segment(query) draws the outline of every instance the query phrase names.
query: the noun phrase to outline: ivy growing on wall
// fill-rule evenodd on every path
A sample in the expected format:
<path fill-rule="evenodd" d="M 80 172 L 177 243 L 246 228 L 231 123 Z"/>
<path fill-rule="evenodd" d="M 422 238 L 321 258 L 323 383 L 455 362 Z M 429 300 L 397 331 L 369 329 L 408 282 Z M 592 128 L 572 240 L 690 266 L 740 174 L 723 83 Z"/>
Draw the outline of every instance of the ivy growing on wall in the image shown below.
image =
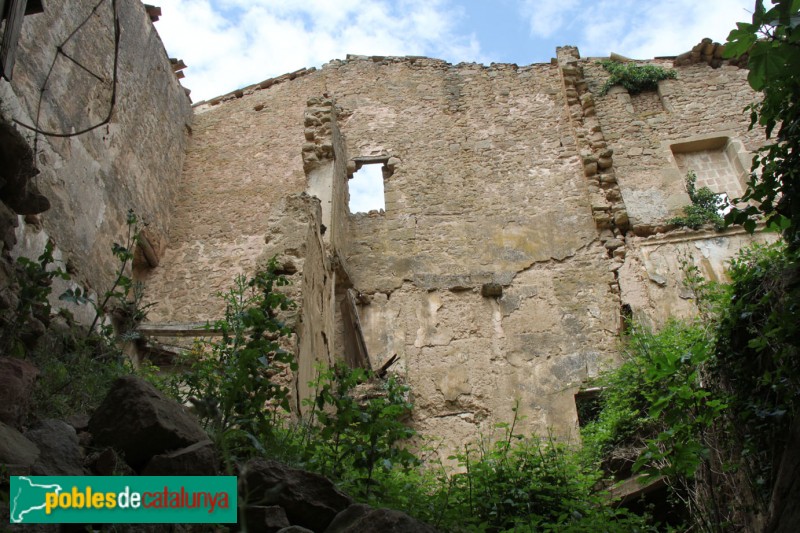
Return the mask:
<path fill-rule="evenodd" d="M 678 76 L 675 70 L 667 69 L 654 65 L 638 65 L 634 63 L 623 63 L 611 60 L 604 60 L 599 63 L 611 76 L 606 82 L 601 89 L 600 94 L 605 95 L 614 85 L 621 85 L 628 90 L 630 94 L 637 94 L 644 91 L 657 89 L 659 81 L 667 79 L 674 79 Z"/>

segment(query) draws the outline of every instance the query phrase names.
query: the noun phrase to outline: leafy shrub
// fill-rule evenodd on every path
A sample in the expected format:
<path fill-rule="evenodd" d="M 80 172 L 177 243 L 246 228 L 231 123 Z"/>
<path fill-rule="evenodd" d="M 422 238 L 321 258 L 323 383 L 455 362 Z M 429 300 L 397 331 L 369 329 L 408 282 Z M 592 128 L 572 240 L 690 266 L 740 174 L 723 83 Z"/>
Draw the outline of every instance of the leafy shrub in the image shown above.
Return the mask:
<path fill-rule="evenodd" d="M 614 85 L 621 85 L 628 90 L 630 94 L 637 94 L 644 91 L 657 89 L 659 81 L 667 79 L 675 79 L 677 75 L 676 71 L 665 69 L 659 66 L 651 65 L 638 65 L 634 63 L 623 63 L 611 60 L 605 60 L 600 62 L 601 66 L 611 75 L 601 89 L 600 94 L 605 95 Z"/>
<path fill-rule="evenodd" d="M 264 451 L 264 441 L 269 441 L 280 418 L 289 412 L 290 391 L 286 371 L 296 369 L 293 355 L 283 347 L 292 331 L 281 319 L 280 312 L 289 310 L 295 304 L 277 288 L 289 284 L 285 277 L 276 273 L 277 265 L 273 257 L 265 271 L 257 272 L 251 279 L 238 275 L 233 286 L 223 297 L 226 303 L 225 317 L 206 327 L 220 332 L 220 336 L 212 340 L 199 341 L 185 359 L 188 369 L 174 377 L 171 387 L 173 394 L 183 401 L 192 403 L 203 424 L 217 440 L 224 452 L 229 468 L 240 455 L 251 455 L 256 451 Z"/>
<path fill-rule="evenodd" d="M 685 187 L 691 201 L 691 205 L 683 207 L 683 216 L 670 219 L 668 223 L 683 227 L 688 227 L 695 230 L 705 224 L 712 224 L 718 231 L 724 227 L 724 220 L 720 214 L 720 210 L 725 207 L 726 203 L 724 199 L 706 187 L 696 189 L 696 183 L 697 177 L 694 171 L 689 171 L 685 179 Z"/>
<path fill-rule="evenodd" d="M 408 398 L 409 388 L 391 375 L 384 381 L 377 380 L 368 372 L 360 368 L 352 369 L 340 363 L 331 368 L 320 368 L 315 385 L 316 392 L 311 417 L 306 427 L 313 435 L 308 439 L 304 453 L 307 466 L 321 473 L 332 477 L 368 500 L 375 486 L 380 484 L 376 478 L 377 471 L 390 472 L 397 467 L 405 469 L 418 463 L 418 459 L 401 444 L 414 436 L 416 432 L 403 421 L 410 414 L 413 407 Z"/>
<path fill-rule="evenodd" d="M 783 242 L 768 245 L 756 245 L 743 251 L 731 264 L 729 275 L 732 281 L 731 296 L 722 314 L 714 375 L 720 388 L 730 395 L 734 430 L 730 444 L 733 449 L 741 449 L 747 467 L 763 505 L 767 504 L 771 494 L 779 459 L 788 438 L 791 421 L 800 413 L 800 308 L 800 256 Z"/>
<path fill-rule="evenodd" d="M 121 344 L 133 338 L 132 328 L 146 316 L 147 306 L 141 306 L 140 288 L 127 274 L 139 233 L 138 218 L 131 210 L 127 215 L 128 233 L 125 245 L 114 243 L 111 251 L 118 260 L 114 284 L 104 295 L 103 303 L 99 304 L 84 290 L 79 288 L 69 289 L 59 296 L 60 300 L 91 306 L 95 309 L 95 318 L 89 329 L 75 324 L 70 313 L 63 309 L 54 317 L 49 300 L 54 279 L 70 280 L 70 276 L 55 262 L 53 242 L 48 242 L 36 261 L 23 257 L 17 259 L 14 282 L 18 288 L 18 303 L 10 319 L 0 327 L 0 350 L 31 361 L 41 370 L 34 394 L 34 415 L 41 418 L 63 418 L 76 413 L 87 414 L 99 404 L 112 382 L 119 376 L 134 372 L 133 366 L 122 351 Z M 33 323 L 37 320 L 48 326 L 33 339 L 28 338 Z M 127 317 L 124 325 L 118 320 L 107 320 L 110 314 Z"/>

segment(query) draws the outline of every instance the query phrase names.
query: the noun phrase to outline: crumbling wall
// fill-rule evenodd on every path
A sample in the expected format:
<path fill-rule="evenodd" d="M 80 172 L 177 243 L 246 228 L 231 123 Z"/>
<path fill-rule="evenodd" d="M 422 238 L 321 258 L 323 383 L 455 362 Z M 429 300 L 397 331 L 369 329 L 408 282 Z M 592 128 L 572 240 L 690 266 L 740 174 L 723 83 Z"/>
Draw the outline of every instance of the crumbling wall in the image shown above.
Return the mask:
<path fill-rule="evenodd" d="M 353 216 L 353 248 L 349 259 L 355 288 L 368 297 L 360 312 L 373 368 L 397 353 L 399 361 L 392 369 L 406 375 L 416 394 L 415 423 L 427 433 L 445 438 L 449 447 L 490 433 L 496 422 L 511 419 L 516 401 L 523 418 L 520 429 L 545 433 L 552 427 L 558 435 L 576 434 L 574 395 L 582 381 L 615 358 L 618 305 L 606 250 L 600 245 L 576 143 L 570 127 L 557 66 L 455 65 L 428 59 L 371 61 L 362 58 L 338 65 L 339 75 L 360 80 L 357 90 L 349 84 L 337 89 L 337 101 L 350 116 L 342 120 L 350 157 L 384 155 L 396 158 L 391 177 L 384 181 L 386 212 Z"/>
<path fill-rule="evenodd" d="M 189 322 L 199 320 L 217 320 L 225 309 L 216 294 L 229 288 L 235 274 L 253 272 L 264 249 L 265 237 L 271 229 L 270 216 L 283 197 L 306 191 L 306 182 L 301 155 L 304 132 L 304 112 L 307 99 L 321 94 L 324 90 L 321 80 L 306 77 L 291 83 L 276 84 L 267 91 L 248 91 L 248 95 L 216 105 L 203 104 L 195 108 L 193 131 L 181 182 L 174 206 L 174 222 L 162 265 L 144 275 L 148 298 L 159 303 L 149 315 L 152 321 Z"/>
<path fill-rule="evenodd" d="M 112 242 L 121 242 L 126 233 L 126 214 L 131 208 L 148 224 L 147 235 L 157 255 L 164 246 L 178 187 L 191 116 L 189 100 L 176 79 L 158 35 L 140 2 L 118 2 L 120 37 L 115 102 L 110 123 L 87 133 L 71 137 L 37 136 L 17 124 L 17 128 L 36 149 L 34 163 L 40 172 L 33 180 L 52 207 L 39 216 L 19 220 L 15 253 L 37 257 L 47 239 L 53 238 L 74 278 L 99 293 L 110 287 L 117 264 L 111 253 Z M 69 134 L 102 122 L 110 108 L 114 82 L 114 20 L 110 1 L 101 3 L 92 15 L 96 0 L 67 0 L 45 4 L 45 12 L 24 18 L 12 83 L 0 81 L 0 99 L 5 117 L 52 133 Z M 55 50 L 82 21 L 87 21 L 62 49 L 83 67 L 61 55 Z M 47 85 L 44 80 L 52 64 L 53 70 Z M 100 79 L 91 76 L 86 70 L 96 73 Z"/>
<path fill-rule="evenodd" d="M 616 361 L 623 306 L 641 296 L 639 307 L 657 323 L 661 317 L 654 309 L 664 300 L 669 311 L 680 314 L 690 306 L 682 296 L 675 260 L 678 248 L 696 249 L 710 275 L 723 276 L 725 261 L 746 238 L 738 233 L 725 237 L 687 232 L 644 240 L 630 231 L 652 234 L 687 198 L 681 183 L 659 181 L 658 175 L 678 172 L 674 154 L 686 153 L 675 144 L 699 141 L 717 148 L 721 134 L 730 136 L 734 155 L 751 150 L 756 138 L 735 111 L 750 94 L 738 69 L 711 83 L 708 64 L 682 67 L 678 85 L 635 102 L 597 92 L 605 78 L 593 61 L 580 59 L 576 48 L 564 47 L 552 65 L 452 65 L 435 59 L 355 56 L 239 90 L 198 106 L 194 139 L 188 153 L 185 185 L 165 262 L 153 272 L 150 297 L 168 302 L 155 312 L 163 319 L 189 321 L 221 316 L 208 294 L 227 285 L 235 272 L 252 270 L 260 260 L 277 253 L 281 264 L 291 263 L 298 302 L 299 390 L 304 386 L 315 361 L 358 360 L 349 354 L 362 338 L 369 367 L 378 368 L 396 355 L 390 370 L 407 378 L 415 393 L 414 424 L 428 435 L 444 438 L 447 450 L 491 432 L 496 422 L 509 420 L 519 405 L 520 431 L 577 436 L 574 395 L 585 381 Z M 364 162 L 383 162 L 385 210 L 352 215 L 347 208 L 346 176 Z M 725 103 L 698 120 L 691 104 L 699 84 Z M 666 289 L 652 280 L 667 276 Z M 300 201 L 302 191 L 318 199 Z"/>
<path fill-rule="evenodd" d="M 579 61 L 599 126 L 613 157 L 613 168 L 631 230 L 625 235 L 624 262 L 617 271 L 622 303 L 640 321 L 659 327 L 670 317 L 691 317 L 696 311 L 693 292 L 684 284 L 686 266 L 694 266 L 707 280 L 724 281 L 727 265 L 739 249 L 749 244 L 774 240 L 772 236 L 760 234 L 752 237 L 739 230 L 716 232 L 709 226 L 698 231 L 675 228 L 668 223 L 671 218 L 682 214 L 682 208 L 691 203 L 684 187 L 689 170 L 697 175 L 697 187 L 707 186 L 714 192 L 726 194 L 732 200 L 743 193 L 754 152 L 764 140 L 761 129 L 749 130 L 749 116 L 743 109 L 757 98 L 746 82 L 747 71 L 725 63 L 714 68 L 705 62 L 676 66 L 677 78 L 660 81 L 657 90 L 632 95 L 621 86 L 612 87 L 606 95 L 599 94 L 608 76 L 596 58 Z M 673 69 L 670 59 L 641 62 Z"/>
<path fill-rule="evenodd" d="M 763 140 L 763 133 L 759 128 L 748 132 L 749 116 L 742 110 L 757 97 L 746 83 L 747 70 L 725 64 L 716 70 L 704 63 L 676 67 L 677 78 L 658 82 L 658 90 L 631 96 L 622 86 L 616 86 L 603 96 L 598 93 L 609 76 L 594 58 L 582 61 L 589 88 L 596 103 L 597 116 L 614 155 L 614 164 L 620 188 L 634 231 L 641 236 L 664 230 L 668 219 L 681 213 L 681 208 L 690 202 L 683 183 L 686 173 L 680 168 L 670 145 L 713 138 L 728 138 L 741 142 L 741 152 L 753 152 Z M 672 61 L 667 59 L 642 62 L 668 68 L 673 67 Z M 706 148 L 700 142 L 698 150 Z"/>

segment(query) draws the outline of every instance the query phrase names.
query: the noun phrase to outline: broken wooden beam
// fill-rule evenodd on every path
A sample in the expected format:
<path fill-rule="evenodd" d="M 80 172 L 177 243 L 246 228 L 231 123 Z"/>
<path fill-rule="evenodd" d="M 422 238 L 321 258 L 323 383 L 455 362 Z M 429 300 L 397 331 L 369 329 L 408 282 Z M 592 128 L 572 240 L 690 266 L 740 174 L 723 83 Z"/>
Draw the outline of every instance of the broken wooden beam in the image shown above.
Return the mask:
<path fill-rule="evenodd" d="M 173 72 L 176 72 L 183 69 L 187 68 L 187 66 L 183 60 L 181 59 L 174 58 L 170 58 L 171 66 Z"/>
<path fill-rule="evenodd" d="M 138 325 L 137 330 L 142 336 L 149 337 L 197 337 L 218 336 L 222 335 L 222 331 L 214 328 L 212 323 L 202 322 L 195 322 L 193 323 L 142 323 Z"/>
<path fill-rule="evenodd" d="M 144 6 L 147 13 L 151 21 L 151 22 L 155 22 L 159 20 L 159 18 L 162 14 L 161 7 L 145 4 Z"/>

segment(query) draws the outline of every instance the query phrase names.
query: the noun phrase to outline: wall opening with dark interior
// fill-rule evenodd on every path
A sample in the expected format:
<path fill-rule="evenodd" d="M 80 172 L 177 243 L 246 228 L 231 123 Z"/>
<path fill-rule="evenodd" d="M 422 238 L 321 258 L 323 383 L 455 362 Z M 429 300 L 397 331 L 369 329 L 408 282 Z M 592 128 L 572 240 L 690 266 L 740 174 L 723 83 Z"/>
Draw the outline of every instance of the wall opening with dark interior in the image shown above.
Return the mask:
<path fill-rule="evenodd" d="M 388 157 L 372 157 L 354 158 L 356 169 L 349 181 L 349 202 L 348 206 L 351 213 L 366 213 L 372 211 L 380 211 L 385 210 L 384 180 L 391 176 L 391 172 L 386 165 Z"/>

